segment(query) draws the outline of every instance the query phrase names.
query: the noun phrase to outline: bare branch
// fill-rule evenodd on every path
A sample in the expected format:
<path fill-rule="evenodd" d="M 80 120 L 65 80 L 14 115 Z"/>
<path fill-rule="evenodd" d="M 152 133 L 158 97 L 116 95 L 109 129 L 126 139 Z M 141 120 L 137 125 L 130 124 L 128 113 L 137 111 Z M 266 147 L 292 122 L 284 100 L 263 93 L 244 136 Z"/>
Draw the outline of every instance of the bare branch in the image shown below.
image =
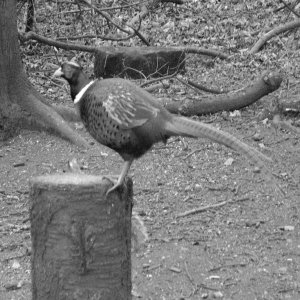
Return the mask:
<path fill-rule="evenodd" d="M 129 36 L 131 33 L 131 32 L 123 28 L 118 24 L 110 18 L 110 16 L 106 13 L 102 11 L 95 6 L 89 3 L 88 1 L 84 0 L 75 0 L 79 3 L 82 3 L 87 6 L 91 8 L 103 17 L 109 22 L 112 24 L 121 31 L 127 33 Z"/>
<path fill-rule="evenodd" d="M 300 15 L 295 11 L 293 7 L 289 6 L 291 5 L 287 3 L 283 0 L 279 0 L 282 4 L 283 2 L 284 7 L 288 8 L 291 12 L 299 18 L 300 18 Z"/>
<path fill-rule="evenodd" d="M 202 91 L 214 94 L 220 94 L 227 93 L 230 91 L 221 89 L 214 88 L 210 88 L 206 86 L 205 86 L 202 84 L 196 83 L 190 80 L 187 80 L 188 84 L 200 90 L 201 91 Z"/>
<path fill-rule="evenodd" d="M 254 54 L 257 53 L 264 44 L 273 37 L 289 30 L 296 29 L 294 28 L 300 27 L 300 21 L 298 18 L 297 20 L 287 23 L 281 26 L 277 27 L 270 31 L 266 34 L 260 38 L 250 51 L 250 54 Z"/>
<path fill-rule="evenodd" d="M 143 42 L 147 45 L 149 46 L 150 45 L 149 43 L 143 35 L 138 31 L 140 29 L 134 29 L 133 27 L 129 26 L 127 26 L 133 30 L 127 30 L 122 27 L 113 20 L 112 20 L 108 14 L 99 9 L 95 6 L 89 3 L 88 1 L 84 0 L 75 0 L 78 2 L 83 3 L 89 7 L 93 9 L 99 14 L 104 17 L 107 21 L 114 25 L 116 28 L 132 37 L 135 35 L 137 35 L 141 40 Z M 141 19 L 140 21 L 139 28 L 140 28 L 141 23 Z M 134 33 L 133 35 L 131 34 Z"/>
<path fill-rule="evenodd" d="M 57 41 L 62 40 L 78 40 L 87 38 L 89 39 L 96 38 L 104 40 L 115 41 L 123 41 L 128 40 L 131 38 L 132 38 L 137 35 L 136 32 L 135 32 L 130 35 L 123 38 L 116 38 L 112 36 L 107 35 L 109 36 L 91 35 L 85 35 L 69 37 L 68 38 L 64 37 L 60 37 L 56 39 Z"/>
<path fill-rule="evenodd" d="M 229 55 L 219 51 L 211 49 L 200 48 L 192 47 L 177 47 L 173 48 L 181 51 L 184 51 L 185 53 L 194 54 L 198 54 L 205 55 L 213 57 L 217 57 L 221 59 L 228 59 L 229 57 Z"/>
<path fill-rule="evenodd" d="M 19 32 L 19 38 L 22 42 L 30 40 L 35 40 L 42 43 L 59 48 L 67 50 L 73 50 L 90 52 L 94 52 L 98 49 L 96 47 L 67 43 L 62 42 L 51 39 L 37 34 L 31 31 L 32 32 L 22 33 Z"/>
<path fill-rule="evenodd" d="M 242 197 L 244 198 L 236 199 L 237 200 L 232 199 L 214 204 L 209 205 L 197 208 L 181 213 L 177 215 L 177 218 L 185 217 L 191 215 L 199 213 L 212 209 L 214 209 L 222 207 L 228 204 L 233 204 L 237 202 L 239 202 L 251 200 L 251 198 L 247 197 Z"/>
<path fill-rule="evenodd" d="M 142 84 L 141 83 L 141 87 L 145 87 L 147 85 L 154 83 L 158 81 L 160 81 L 173 78 L 174 77 L 179 73 L 179 70 L 176 71 L 176 72 L 170 75 L 169 75 L 162 77 L 153 79 L 146 82 Z"/>

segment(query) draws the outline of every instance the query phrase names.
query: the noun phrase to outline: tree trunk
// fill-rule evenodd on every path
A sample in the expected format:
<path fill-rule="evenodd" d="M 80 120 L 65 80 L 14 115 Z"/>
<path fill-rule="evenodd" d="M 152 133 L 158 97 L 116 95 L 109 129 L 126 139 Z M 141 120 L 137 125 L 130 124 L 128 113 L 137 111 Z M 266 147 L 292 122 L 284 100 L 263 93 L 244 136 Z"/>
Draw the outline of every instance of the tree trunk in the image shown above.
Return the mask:
<path fill-rule="evenodd" d="M 88 146 L 87 142 L 69 127 L 62 117 L 49 106 L 46 101 L 33 87 L 29 81 L 23 69 L 19 49 L 16 16 L 16 4 L 15 0 L 1 0 L 0 3 L 0 139 L 4 139 L 16 134 L 21 126 L 33 126 L 49 130 L 79 146 Z"/>
<path fill-rule="evenodd" d="M 115 192 L 106 197 L 105 193 L 112 183 L 98 176 L 70 173 L 62 175 L 53 175 L 36 177 L 31 182 L 31 212 L 32 260 L 32 300 L 90 300 L 94 299 L 115 300 L 126 300 L 131 299 L 131 220 L 132 198 L 132 182 L 129 178 L 124 185 L 122 192 Z"/>

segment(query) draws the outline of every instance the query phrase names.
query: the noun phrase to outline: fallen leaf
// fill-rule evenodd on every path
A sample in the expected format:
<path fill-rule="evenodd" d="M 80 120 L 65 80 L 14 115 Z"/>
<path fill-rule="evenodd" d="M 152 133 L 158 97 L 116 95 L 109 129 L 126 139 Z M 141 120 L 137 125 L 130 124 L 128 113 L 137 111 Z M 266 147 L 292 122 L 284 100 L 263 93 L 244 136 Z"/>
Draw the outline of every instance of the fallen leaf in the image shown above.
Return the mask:
<path fill-rule="evenodd" d="M 232 165 L 232 164 L 234 160 L 233 158 L 228 158 L 224 163 L 224 165 L 228 166 Z"/>
<path fill-rule="evenodd" d="M 20 263 L 16 260 L 14 260 L 12 266 L 13 269 L 19 269 L 21 267 Z"/>

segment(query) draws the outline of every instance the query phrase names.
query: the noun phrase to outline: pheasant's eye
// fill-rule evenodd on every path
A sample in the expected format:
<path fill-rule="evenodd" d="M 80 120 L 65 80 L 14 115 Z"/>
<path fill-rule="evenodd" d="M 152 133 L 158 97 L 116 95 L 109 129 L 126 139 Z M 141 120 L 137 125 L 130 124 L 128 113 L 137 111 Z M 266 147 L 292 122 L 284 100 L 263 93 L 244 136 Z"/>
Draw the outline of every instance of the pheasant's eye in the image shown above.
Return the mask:
<path fill-rule="evenodd" d="M 67 79 L 70 79 L 72 77 L 73 73 L 73 71 L 71 67 L 70 66 L 66 66 L 64 70 L 64 74 Z"/>

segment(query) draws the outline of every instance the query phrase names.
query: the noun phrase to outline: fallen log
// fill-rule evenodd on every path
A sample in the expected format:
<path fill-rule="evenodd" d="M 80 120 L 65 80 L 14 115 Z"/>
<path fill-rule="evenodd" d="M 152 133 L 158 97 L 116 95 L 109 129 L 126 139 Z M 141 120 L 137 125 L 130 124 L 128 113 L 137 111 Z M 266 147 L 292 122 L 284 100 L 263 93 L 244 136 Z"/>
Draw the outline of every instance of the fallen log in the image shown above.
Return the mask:
<path fill-rule="evenodd" d="M 201 99 L 196 99 L 177 101 L 171 101 L 163 99 L 163 103 L 166 109 L 172 113 L 187 116 L 210 114 L 222 111 L 230 111 L 237 110 L 252 104 L 261 98 L 278 89 L 282 81 L 282 77 L 280 73 L 267 72 L 260 78 L 247 87 L 229 93 L 210 96 L 201 96 Z"/>

